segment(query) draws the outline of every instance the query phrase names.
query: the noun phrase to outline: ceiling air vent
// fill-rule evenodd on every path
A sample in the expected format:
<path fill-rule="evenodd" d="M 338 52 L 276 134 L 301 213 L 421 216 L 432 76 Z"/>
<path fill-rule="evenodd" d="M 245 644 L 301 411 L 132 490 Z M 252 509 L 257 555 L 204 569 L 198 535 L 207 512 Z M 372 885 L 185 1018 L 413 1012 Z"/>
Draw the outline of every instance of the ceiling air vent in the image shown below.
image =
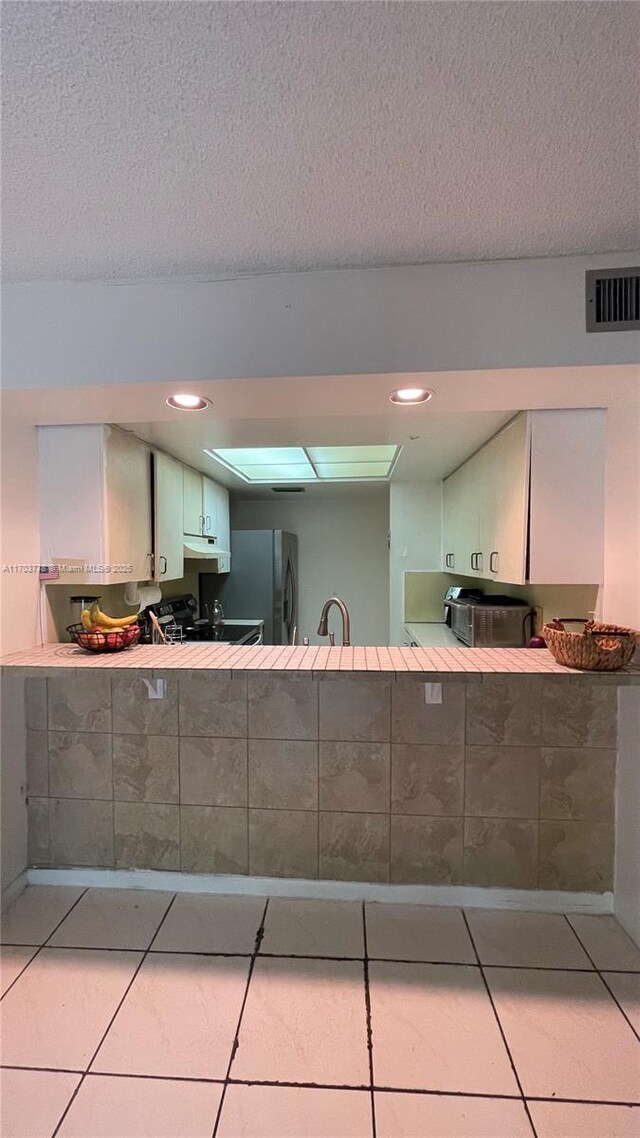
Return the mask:
<path fill-rule="evenodd" d="M 640 267 L 586 271 L 586 331 L 590 332 L 640 329 Z"/>

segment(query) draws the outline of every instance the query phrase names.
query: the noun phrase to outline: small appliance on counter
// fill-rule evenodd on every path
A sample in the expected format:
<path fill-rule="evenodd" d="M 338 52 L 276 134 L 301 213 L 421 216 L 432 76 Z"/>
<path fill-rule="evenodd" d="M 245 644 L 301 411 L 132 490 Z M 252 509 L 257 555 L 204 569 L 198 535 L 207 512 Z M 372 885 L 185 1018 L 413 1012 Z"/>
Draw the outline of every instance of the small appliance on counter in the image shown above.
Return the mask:
<path fill-rule="evenodd" d="M 532 610 L 527 603 L 505 595 L 483 595 L 479 590 L 451 587 L 445 593 L 445 621 L 459 640 L 468 647 L 523 647 L 531 632 Z"/>
<path fill-rule="evenodd" d="M 162 632 L 169 643 L 204 641 L 229 644 L 262 644 L 264 622 L 260 619 L 248 619 L 240 621 L 225 620 L 221 604 L 215 601 L 208 616 L 197 617 L 198 605 L 195 597 L 191 593 L 174 598 L 169 598 L 148 606 L 140 615 L 140 622 L 143 628 L 143 642 L 154 643 L 152 613 L 155 617 Z"/>

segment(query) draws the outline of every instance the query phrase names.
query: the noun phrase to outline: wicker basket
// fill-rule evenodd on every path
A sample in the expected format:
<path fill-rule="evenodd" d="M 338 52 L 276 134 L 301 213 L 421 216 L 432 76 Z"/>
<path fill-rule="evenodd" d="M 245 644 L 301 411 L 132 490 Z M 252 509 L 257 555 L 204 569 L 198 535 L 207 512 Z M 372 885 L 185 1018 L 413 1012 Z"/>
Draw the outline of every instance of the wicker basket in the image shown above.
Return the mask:
<path fill-rule="evenodd" d="M 628 664 L 634 656 L 637 644 L 635 631 L 631 629 L 592 621 L 585 622 L 584 631 L 580 633 L 568 632 L 560 620 L 553 620 L 542 629 L 542 635 L 550 651 L 558 663 L 571 668 L 592 671 L 616 671 Z"/>

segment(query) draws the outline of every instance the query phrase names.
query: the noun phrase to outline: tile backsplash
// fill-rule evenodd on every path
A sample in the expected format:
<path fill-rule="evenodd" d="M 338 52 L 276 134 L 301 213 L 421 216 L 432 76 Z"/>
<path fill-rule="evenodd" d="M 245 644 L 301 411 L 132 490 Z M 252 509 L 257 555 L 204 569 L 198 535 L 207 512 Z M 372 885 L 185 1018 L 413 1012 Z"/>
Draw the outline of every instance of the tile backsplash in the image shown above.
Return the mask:
<path fill-rule="evenodd" d="M 187 671 L 166 674 L 166 699 L 151 700 L 140 674 L 66 673 L 27 679 L 30 861 L 37 866 L 102 866 L 384 882 L 604 891 L 612 887 L 617 686 L 583 676 L 442 676 L 442 704 L 425 704 L 424 682 L 412 675 L 329 676 Z"/>

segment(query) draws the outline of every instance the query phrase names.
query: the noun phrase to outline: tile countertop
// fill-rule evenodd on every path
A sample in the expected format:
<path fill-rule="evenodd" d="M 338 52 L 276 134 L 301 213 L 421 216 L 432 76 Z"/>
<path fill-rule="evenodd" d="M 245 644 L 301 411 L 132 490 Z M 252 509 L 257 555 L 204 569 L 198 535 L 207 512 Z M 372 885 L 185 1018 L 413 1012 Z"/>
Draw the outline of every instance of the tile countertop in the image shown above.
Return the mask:
<path fill-rule="evenodd" d="M 354 672 L 446 674 L 555 674 L 568 676 L 582 674 L 628 683 L 640 680 L 640 667 L 631 667 L 618 673 L 580 673 L 557 664 L 547 649 L 433 648 L 290 646 L 245 645 L 239 646 L 196 642 L 178 646 L 144 645 L 131 648 L 119 653 L 91 654 L 74 645 L 53 643 L 8 655 L 0 660 L 3 671 L 30 674 L 62 668 L 81 670 L 95 669 L 159 671 L 188 670 L 223 670 L 317 672 Z"/>

